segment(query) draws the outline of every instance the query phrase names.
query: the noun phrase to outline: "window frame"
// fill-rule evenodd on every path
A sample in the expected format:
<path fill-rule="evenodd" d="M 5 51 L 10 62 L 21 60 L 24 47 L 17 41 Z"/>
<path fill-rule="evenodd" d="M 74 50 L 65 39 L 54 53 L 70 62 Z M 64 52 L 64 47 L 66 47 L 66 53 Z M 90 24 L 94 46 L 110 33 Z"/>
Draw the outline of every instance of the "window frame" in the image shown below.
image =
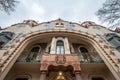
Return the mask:
<path fill-rule="evenodd" d="M 58 40 L 56 41 L 56 54 L 65 54 L 65 46 L 64 46 L 64 41 L 63 40 Z M 58 46 L 58 42 L 62 42 L 62 46 L 60 46 L 60 45 Z M 57 51 L 59 46 L 59 51 Z M 62 49 L 64 49 L 62 50 Z M 59 51 L 60 51 L 60 52 Z"/>

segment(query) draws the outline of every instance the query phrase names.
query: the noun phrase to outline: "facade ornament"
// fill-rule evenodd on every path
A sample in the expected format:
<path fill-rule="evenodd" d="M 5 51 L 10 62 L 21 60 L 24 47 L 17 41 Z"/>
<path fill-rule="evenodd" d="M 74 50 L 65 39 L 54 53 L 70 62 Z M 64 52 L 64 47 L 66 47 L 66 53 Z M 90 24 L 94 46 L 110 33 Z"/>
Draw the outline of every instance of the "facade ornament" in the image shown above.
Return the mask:
<path fill-rule="evenodd" d="M 108 49 L 108 46 L 106 45 L 104 45 L 104 48 Z"/>
<path fill-rule="evenodd" d="M 75 72 L 76 71 L 80 71 L 80 64 L 76 63 L 77 64 L 73 64 Z"/>
<path fill-rule="evenodd" d="M 115 32 L 120 33 L 120 28 L 116 28 L 115 31 Z"/>
<path fill-rule="evenodd" d="M 20 39 L 18 39 L 17 38 L 16 43 L 20 42 Z"/>
<path fill-rule="evenodd" d="M 41 64 L 40 70 L 42 71 L 46 71 L 48 66 L 48 64 L 44 62 L 42 63 Z"/>
<path fill-rule="evenodd" d="M 5 52 L 4 53 L 3 57 L 4 56 L 9 55 L 9 51 L 8 50 Z"/>
<path fill-rule="evenodd" d="M 101 40 L 99 40 L 99 43 L 103 43 L 103 41 Z"/>
<path fill-rule="evenodd" d="M 38 23 L 36 21 L 32 20 L 24 20 L 23 23 L 27 24 L 33 27 L 38 25 Z"/>
<path fill-rule="evenodd" d="M 15 44 L 13 44 L 12 43 L 11 48 L 15 48 Z"/>
<path fill-rule="evenodd" d="M 110 53 L 111 55 L 115 55 L 115 54 L 111 49 Z"/>
<path fill-rule="evenodd" d="M 64 64 L 66 61 L 66 57 L 63 55 L 56 55 L 56 56 L 55 60 L 57 64 Z"/>
<path fill-rule="evenodd" d="M 94 22 L 90 21 L 86 21 L 82 23 L 81 22 L 81 26 L 86 27 L 84 28 L 88 28 L 90 26 L 94 26 L 98 25 Z"/>

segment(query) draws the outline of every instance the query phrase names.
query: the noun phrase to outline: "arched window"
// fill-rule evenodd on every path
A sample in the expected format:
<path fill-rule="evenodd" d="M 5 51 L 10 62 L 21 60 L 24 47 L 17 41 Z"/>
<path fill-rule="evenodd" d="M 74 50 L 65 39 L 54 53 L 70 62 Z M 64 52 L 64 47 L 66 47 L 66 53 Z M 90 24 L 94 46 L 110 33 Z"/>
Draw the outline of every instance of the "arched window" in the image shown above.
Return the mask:
<path fill-rule="evenodd" d="M 48 53 L 50 53 L 50 49 L 51 47 L 48 48 Z"/>
<path fill-rule="evenodd" d="M 116 34 L 114 33 L 110 33 L 105 36 L 108 42 L 109 42 L 114 46 L 115 46 L 118 51 L 120 52 L 120 37 Z"/>
<path fill-rule="evenodd" d="M 59 54 L 64 54 L 64 45 L 63 41 L 57 41 L 56 49 L 56 53 Z"/>
<path fill-rule="evenodd" d="M 41 48 L 37 47 L 33 47 L 31 50 L 31 52 L 39 52 L 39 49 Z"/>
<path fill-rule="evenodd" d="M 13 32 L 1 32 L 0 35 L 0 48 L 1 48 L 13 38 L 14 34 Z"/>
<path fill-rule="evenodd" d="M 90 61 L 88 62 L 92 61 L 92 59 L 88 51 L 85 47 L 80 47 L 80 51 L 84 59 L 84 61 Z"/>
<path fill-rule="evenodd" d="M 36 61 L 36 58 L 39 53 L 40 49 L 40 48 L 41 47 L 38 46 L 34 47 L 31 49 L 27 59 L 27 62 L 34 61 Z"/>
<path fill-rule="evenodd" d="M 86 48 L 82 47 L 80 47 L 81 54 L 82 53 L 88 53 L 88 50 Z"/>

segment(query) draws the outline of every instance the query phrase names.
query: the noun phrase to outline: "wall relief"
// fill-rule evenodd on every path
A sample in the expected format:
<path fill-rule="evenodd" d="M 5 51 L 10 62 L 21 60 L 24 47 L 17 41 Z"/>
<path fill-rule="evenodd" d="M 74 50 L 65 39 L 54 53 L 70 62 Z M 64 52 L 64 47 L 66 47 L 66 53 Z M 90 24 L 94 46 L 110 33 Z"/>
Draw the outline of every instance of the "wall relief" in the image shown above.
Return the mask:
<path fill-rule="evenodd" d="M 56 55 L 56 56 L 55 60 L 57 64 L 64 64 L 66 61 L 66 57 L 63 55 Z"/>

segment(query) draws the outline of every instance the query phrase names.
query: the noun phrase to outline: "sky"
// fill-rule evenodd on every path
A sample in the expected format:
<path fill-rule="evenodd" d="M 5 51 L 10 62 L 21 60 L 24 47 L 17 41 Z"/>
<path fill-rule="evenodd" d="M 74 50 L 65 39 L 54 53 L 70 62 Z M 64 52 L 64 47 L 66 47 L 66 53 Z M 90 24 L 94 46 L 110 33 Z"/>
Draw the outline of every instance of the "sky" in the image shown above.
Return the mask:
<path fill-rule="evenodd" d="M 86 21 L 92 21 L 103 26 L 107 27 L 106 25 L 100 22 L 98 18 L 95 14 L 100 7 L 101 9 L 103 2 L 104 4 L 105 0 L 17 0 L 20 2 L 18 3 L 17 4 L 14 12 L 10 12 L 12 13 L 9 15 L 7 13 L 0 11 L 0 26 L 3 28 L 10 26 L 10 25 L 22 22 L 24 21 L 22 20 L 26 20 L 31 19 L 36 21 L 40 23 L 43 22 L 45 22 L 53 20 L 60 18 L 64 20 L 66 20 L 68 21 L 80 23 Z"/>

